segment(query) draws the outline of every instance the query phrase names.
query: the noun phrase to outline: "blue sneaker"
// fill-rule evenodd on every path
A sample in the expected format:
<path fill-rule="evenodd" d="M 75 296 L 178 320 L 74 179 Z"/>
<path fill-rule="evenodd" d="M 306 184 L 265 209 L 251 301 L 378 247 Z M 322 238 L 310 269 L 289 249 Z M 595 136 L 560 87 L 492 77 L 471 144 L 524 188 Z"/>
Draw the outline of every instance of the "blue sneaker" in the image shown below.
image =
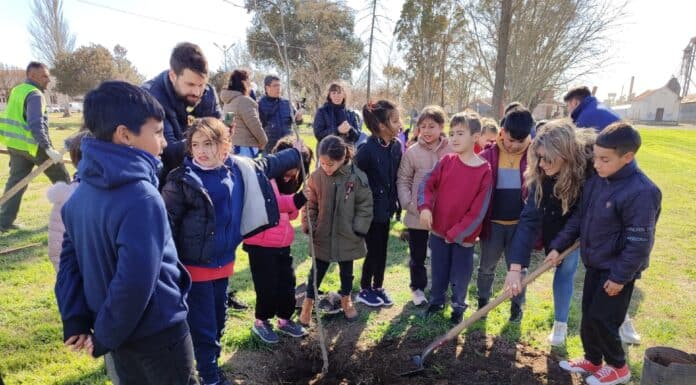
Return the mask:
<path fill-rule="evenodd" d="M 278 326 L 278 331 L 293 337 L 298 338 L 302 337 L 308 334 L 306 330 L 300 325 L 292 321 L 293 320 L 278 319 L 277 328 Z"/>
<path fill-rule="evenodd" d="M 356 302 L 364 304 L 371 307 L 378 307 L 384 305 L 384 301 L 371 289 L 362 289 L 356 297 Z"/>
<path fill-rule="evenodd" d="M 383 304 L 383 306 L 388 307 L 393 305 L 393 301 L 392 300 L 384 288 L 376 288 L 378 289 L 373 289 L 373 293 L 382 300 Z"/>
<path fill-rule="evenodd" d="M 273 331 L 273 327 L 269 320 L 262 320 L 256 319 L 252 330 L 264 343 L 274 344 L 279 342 L 279 336 Z"/>

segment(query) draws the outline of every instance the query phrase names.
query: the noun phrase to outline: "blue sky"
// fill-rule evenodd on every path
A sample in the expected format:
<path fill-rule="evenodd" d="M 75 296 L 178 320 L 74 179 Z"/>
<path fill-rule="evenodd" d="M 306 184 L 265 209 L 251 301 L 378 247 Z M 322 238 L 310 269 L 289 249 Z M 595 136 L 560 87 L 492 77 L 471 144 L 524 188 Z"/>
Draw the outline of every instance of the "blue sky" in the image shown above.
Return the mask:
<path fill-rule="evenodd" d="M 173 46 L 180 41 L 191 41 L 200 45 L 208 57 L 212 68 L 217 68 L 222 60 L 221 50 L 213 44 L 227 45 L 243 39 L 251 18 L 244 10 L 236 7 L 223 0 L 139 0 L 64 0 L 64 12 L 72 31 L 77 37 L 77 46 L 98 43 L 110 48 L 119 43 L 128 49 L 128 57 L 146 77 L 151 77 L 168 67 L 168 57 Z M 612 63 L 598 70 L 596 74 L 577 82 L 599 87 L 599 96 L 603 98 L 609 92 L 620 93 L 622 86 L 627 94 L 631 75 L 636 77 L 634 91 L 637 94 L 647 89 L 662 87 L 673 74 L 678 75 L 682 52 L 691 37 L 696 36 L 696 1 L 664 0 L 632 0 L 628 7 L 628 15 L 621 28 L 613 32 Z M 27 27 L 31 18 L 30 0 L 0 0 L 0 53 L 0 62 L 23 67 L 34 58 L 30 48 Z M 385 1 L 385 7 L 390 17 L 397 18 L 403 0 Z M 347 0 L 350 6 L 357 8 L 365 4 L 364 0 Z M 178 25 L 164 23 L 134 15 L 132 13 L 158 18 Z M 116 8 L 132 14 L 106 9 L 92 4 Z M 363 30 L 365 26 L 358 22 L 357 31 Z M 242 4 L 244 0 L 228 0 L 233 3 Z M 382 38 L 387 41 L 391 39 L 389 35 Z M 692 85 L 692 90 L 696 93 L 696 86 Z"/>

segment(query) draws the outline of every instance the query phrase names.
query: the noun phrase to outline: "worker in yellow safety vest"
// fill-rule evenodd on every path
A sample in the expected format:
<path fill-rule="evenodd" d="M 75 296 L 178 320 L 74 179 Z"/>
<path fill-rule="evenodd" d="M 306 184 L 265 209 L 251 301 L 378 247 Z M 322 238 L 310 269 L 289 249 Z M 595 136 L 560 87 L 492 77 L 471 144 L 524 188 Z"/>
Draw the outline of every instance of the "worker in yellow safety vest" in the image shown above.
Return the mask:
<path fill-rule="evenodd" d="M 9 175 L 5 188 L 5 193 L 31 172 L 34 167 L 42 164 L 49 158 L 56 162 L 43 172 L 53 183 L 62 182 L 68 183 L 70 179 L 68 172 L 62 162 L 62 154 L 53 148 L 48 132 L 48 117 L 46 111 L 46 103 L 43 93 L 50 82 L 49 71 L 45 64 L 37 62 L 31 62 L 26 69 L 27 80 L 13 88 L 10 93 L 5 111 L 0 113 L 0 143 L 7 147 L 9 154 Z M 0 207 L 0 233 L 19 228 L 14 222 L 17 216 L 23 194 L 26 190 L 26 186 Z"/>

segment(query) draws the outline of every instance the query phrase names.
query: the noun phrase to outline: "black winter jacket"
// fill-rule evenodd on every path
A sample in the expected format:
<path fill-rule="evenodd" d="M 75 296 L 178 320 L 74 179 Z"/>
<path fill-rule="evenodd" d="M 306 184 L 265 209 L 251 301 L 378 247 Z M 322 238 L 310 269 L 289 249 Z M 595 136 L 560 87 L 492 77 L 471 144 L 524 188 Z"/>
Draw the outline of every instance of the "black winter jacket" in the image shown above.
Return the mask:
<path fill-rule="evenodd" d="M 402 155 L 400 142 L 396 139 L 392 139 L 387 146 L 382 145 L 383 140 L 373 135 L 368 138 L 364 145 L 360 146 L 355 159 L 355 164 L 367 174 L 374 201 L 373 210 L 374 213 L 373 222 L 378 223 L 388 223 L 392 216 L 400 210 L 396 182 L 397 175 Z"/>
<path fill-rule="evenodd" d="M 170 225 L 182 263 L 189 265 L 205 266 L 210 263 L 210 252 L 213 247 L 213 232 L 215 228 L 214 211 L 211 200 L 201 187 L 192 182 L 192 178 L 187 177 L 188 167 L 183 166 L 174 170 L 168 175 L 166 184 L 162 192 L 170 219 Z M 231 156 L 226 163 L 230 167 L 239 169 L 232 175 L 241 175 L 244 191 L 240 228 L 242 237 L 247 238 L 279 224 L 280 215 L 274 191 L 269 179 L 280 177 L 289 169 L 299 167 L 300 157 L 299 152 L 293 148 L 253 160 L 245 157 Z M 172 218 L 182 218 L 184 212 L 195 209 L 195 213 L 187 213 L 186 218 L 196 218 L 195 223 L 206 224 L 201 226 L 182 226 L 171 221 Z"/>

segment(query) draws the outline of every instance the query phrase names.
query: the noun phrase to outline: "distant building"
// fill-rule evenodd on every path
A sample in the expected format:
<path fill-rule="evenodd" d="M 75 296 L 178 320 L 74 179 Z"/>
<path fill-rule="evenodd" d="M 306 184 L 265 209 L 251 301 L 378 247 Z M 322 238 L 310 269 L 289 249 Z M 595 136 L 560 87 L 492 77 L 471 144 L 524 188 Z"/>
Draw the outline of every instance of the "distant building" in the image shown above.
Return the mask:
<path fill-rule="evenodd" d="M 631 107 L 627 114 L 629 120 L 651 123 L 677 123 L 679 120 L 680 100 L 679 93 L 680 87 L 674 77 L 666 85 L 658 89 L 645 91 L 634 98 L 631 102 Z"/>
<path fill-rule="evenodd" d="M 679 114 L 679 121 L 687 123 L 696 123 L 696 94 L 690 94 L 682 98 L 680 105 Z"/>
<path fill-rule="evenodd" d="M 492 106 L 490 100 L 476 99 L 468 104 L 466 107 L 467 108 L 472 110 L 483 116 L 487 116 L 491 115 L 492 111 Z"/>

